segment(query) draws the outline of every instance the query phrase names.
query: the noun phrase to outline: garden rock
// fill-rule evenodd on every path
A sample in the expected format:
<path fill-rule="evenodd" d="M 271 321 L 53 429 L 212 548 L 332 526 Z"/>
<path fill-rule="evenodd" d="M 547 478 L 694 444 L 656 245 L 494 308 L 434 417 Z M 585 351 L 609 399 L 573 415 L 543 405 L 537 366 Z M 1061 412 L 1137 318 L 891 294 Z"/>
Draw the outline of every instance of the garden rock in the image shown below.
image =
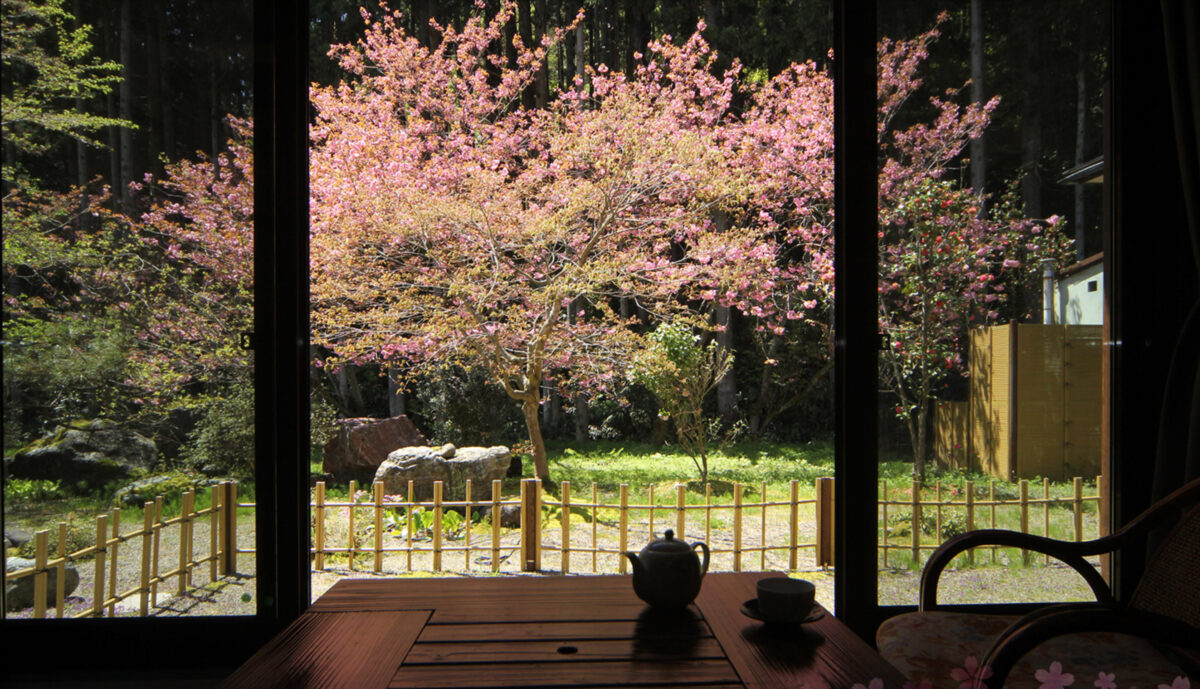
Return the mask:
<path fill-rule="evenodd" d="M 4 540 L 6 548 L 18 548 L 22 546 L 33 539 L 33 535 L 27 531 L 16 527 L 6 527 L 4 530 Z"/>
<path fill-rule="evenodd" d="M 405 415 L 385 419 L 367 418 L 340 419 L 336 421 L 337 430 L 333 437 L 325 444 L 323 452 L 323 472 L 343 481 L 351 480 L 368 481 L 392 451 L 402 447 L 427 444 L 427 440 Z"/>
<path fill-rule="evenodd" d="M 500 506 L 500 526 L 507 528 L 520 528 L 520 523 L 521 505 L 508 504 Z M 490 506 L 481 507 L 479 512 L 482 519 L 489 519 L 492 509 Z"/>
<path fill-rule="evenodd" d="M 132 477 L 136 472 L 153 468 L 159 456 L 154 442 L 135 432 L 121 427 L 109 420 L 79 421 L 59 428 L 51 434 L 18 451 L 5 465 L 10 477 L 26 479 L 60 480 L 64 489 L 83 492 L 96 491 L 112 481 Z"/>
<path fill-rule="evenodd" d="M 464 500 L 466 480 L 472 480 L 474 499 L 490 496 L 492 480 L 504 478 L 511 460 L 510 448 L 502 446 L 457 448 L 453 458 L 442 457 L 440 448 L 409 446 L 391 452 L 375 473 L 375 480 L 383 483 L 385 494 L 407 495 L 408 480 L 414 481 L 414 498 L 424 502 L 433 498 L 433 481 L 443 481 L 443 498 L 447 500 Z"/>
<path fill-rule="evenodd" d="M 6 611 L 11 612 L 33 607 L 35 602 L 34 595 L 35 576 L 29 575 L 5 584 L 5 603 Z M 64 597 L 71 595 L 79 583 L 79 573 L 73 565 L 68 564 L 64 566 L 65 574 Z M 47 573 L 46 602 L 47 606 L 55 606 L 58 568 L 50 568 Z M 6 561 L 6 574 L 35 566 L 35 560 L 17 557 L 9 557 Z"/>
<path fill-rule="evenodd" d="M 158 495 L 169 496 L 180 495 L 190 490 L 196 490 L 198 483 L 196 479 L 182 474 L 165 474 L 145 478 L 133 482 L 123 487 L 116 492 L 114 499 L 118 504 L 129 506 L 140 506 L 146 502 L 153 501 Z M 200 483 L 209 484 L 216 482 L 211 479 Z"/>

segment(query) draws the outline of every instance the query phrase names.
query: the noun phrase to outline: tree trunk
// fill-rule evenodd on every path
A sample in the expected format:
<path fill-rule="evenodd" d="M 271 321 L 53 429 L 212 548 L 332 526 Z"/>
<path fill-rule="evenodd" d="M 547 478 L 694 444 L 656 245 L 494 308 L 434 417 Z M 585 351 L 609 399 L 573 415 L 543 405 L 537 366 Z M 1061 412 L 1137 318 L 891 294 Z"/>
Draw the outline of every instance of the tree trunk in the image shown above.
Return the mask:
<path fill-rule="evenodd" d="M 575 77 L 580 80 L 578 87 L 581 93 L 586 88 L 586 76 L 584 72 L 584 68 L 586 63 L 585 22 L 580 22 L 575 31 Z"/>
<path fill-rule="evenodd" d="M 168 160 L 176 160 L 176 153 L 174 109 L 167 94 L 172 93 L 171 82 L 171 72 L 168 51 L 168 44 L 165 17 L 160 17 L 156 24 L 159 71 L 159 91 L 163 94 L 161 115 L 162 121 L 162 147 L 160 152 L 164 154 Z"/>
<path fill-rule="evenodd" d="M 534 49 L 530 0 L 517 0 L 517 16 L 519 36 L 526 50 Z M 521 95 L 522 105 L 529 110 L 535 105 L 536 76 L 535 83 L 524 89 Z"/>
<path fill-rule="evenodd" d="M 1077 56 L 1076 89 L 1077 100 L 1076 109 L 1075 155 L 1074 162 L 1077 167 L 1085 162 L 1087 100 L 1086 81 L 1086 44 L 1082 39 Z M 1076 259 L 1080 261 L 1087 257 L 1084 185 L 1077 182 L 1074 186 L 1074 205 L 1075 247 Z"/>
<path fill-rule="evenodd" d="M 972 81 L 971 94 L 972 101 L 977 104 L 983 104 L 986 100 L 984 85 L 984 37 L 982 0 L 971 0 L 970 13 L 971 20 L 970 29 L 971 53 L 971 77 Z M 975 193 L 980 194 L 985 193 L 986 183 L 986 152 L 984 136 L 970 140 L 970 162 L 972 186 Z M 983 217 L 985 210 L 981 203 L 979 213 Z"/>
<path fill-rule="evenodd" d="M 590 423 L 588 398 L 581 393 L 575 395 L 574 402 L 575 415 L 574 420 L 574 437 L 577 442 L 586 442 L 589 438 L 589 427 Z"/>
<path fill-rule="evenodd" d="M 1027 217 L 1043 218 L 1041 182 L 1039 165 L 1042 152 L 1041 112 L 1042 104 L 1036 97 L 1038 93 L 1037 74 L 1041 67 L 1041 41 L 1033 40 L 1028 47 L 1028 58 L 1025 85 L 1024 111 L 1021 117 L 1021 192 L 1024 212 Z"/>
<path fill-rule="evenodd" d="M 726 421 L 732 421 L 736 419 L 737 411 L 737 386 L 736 377 L 732 368 L 722 377 L 717 386 L 717 404 L 719 416 Z M 717 333 L 717 341 L 720 348 L 732 354 L 734 341 L 733 333 L 734 319 L 733 309 L 729 307 L 717 306 L 715 310 L 717 324 L 724 327 Z"/>
<path fill-rule="evenodd" d="M 133 100 L 132 89 L 133 70 L 132 65 L 132 19 L 131 0 L 122 0 L 120 7 L 119 57 L 122 68 L 122 80 L 119 86 L 119 111 L 122 120 L 133 121 L 132 104 Z M 133 179 L 132 158 L 132 129 L 122 126 L 119 130 L 120 156 L 118 185 L 120 204 L 123 212 L 132 216 L 133 208 L 129 188 L 129 184 Z"/>
<path fill-rule="evenodd" d="M 529 385 L 531 392 L 522 398 L 522 409 L 527 427 L 528 435 L 531 446 L 536 477 L 546 484 L 550 481 L 550 476 L 544 440 L 541 432 L 539 416 L 539 387 L 535 385 Z"/>
<path fill-rule="evenodd" d="M 398 380 L 400 369 L 396 367 L 390 367 L 388 371 L 387 380 L 388 412 L 391 417 L 399 416 L 406 413 L 406 400 L 403 386 L 398 384 Z"/>
<path fill-rule="evenodd" d="M 218 73 L 214 63 L 210 68 L 210 95 L 210 135 L 211 161 L 214 180 L 218 180 L 220 172 L 219 159 L 221 140 L 220 132 L 221 122 L 221 114 L 219 106 L 220 91 L 218 85 Z"/>
<path fill-rule="evenodd" d="M 540 109 L 546 107 L 549 102 L 549 71 L 550 57 L 548 54 L 535 79 L 535 106 Z M 534 40 L 539 46 L 547 31 L 548 23 L 546 0 L 535 0 L 534 9 Z"/>

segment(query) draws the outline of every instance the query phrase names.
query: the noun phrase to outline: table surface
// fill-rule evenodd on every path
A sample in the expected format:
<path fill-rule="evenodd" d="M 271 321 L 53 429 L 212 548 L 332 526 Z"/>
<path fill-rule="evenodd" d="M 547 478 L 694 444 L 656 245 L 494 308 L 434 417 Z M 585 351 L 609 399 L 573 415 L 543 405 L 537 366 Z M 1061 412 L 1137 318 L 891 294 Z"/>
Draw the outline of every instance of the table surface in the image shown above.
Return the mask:
<path fill-rule="evenodd" d="M 435 579 L 361 579 L 340 581 L 220 686 L 224 687 L 354 687 L 359 688 L 452 687 L 627 686 L 793 687 L 841 689 L 879 677 L 888 689 L 900 689 L 905 679 L 870 647 L 831 614 L 804 625 L 765 626 L 741 614 L 741 604 L 754 597 L 755 581 L 772 573 L 713 573 L 706 576 L 697 602 L 677 615 L 654 613 L 633 594 L 630 576 L 578 576 Z"/>

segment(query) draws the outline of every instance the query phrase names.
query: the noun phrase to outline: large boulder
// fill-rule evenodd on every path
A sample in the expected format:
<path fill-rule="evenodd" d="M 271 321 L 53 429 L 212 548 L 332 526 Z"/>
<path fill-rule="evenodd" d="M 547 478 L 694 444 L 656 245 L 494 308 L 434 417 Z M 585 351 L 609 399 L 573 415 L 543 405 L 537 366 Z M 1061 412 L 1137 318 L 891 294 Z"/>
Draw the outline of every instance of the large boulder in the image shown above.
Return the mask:
<path fill-rule="evenodd" d="M 30 575 L 5 583 L 5 606 L 7 611 L 11 612 L 33 607 L 35 600 L 34 594 L 35 576 Z M 71 595 L 79 583 L 79 573 L 73 565 L 68 563 L 64 566 L 65 574 L 64 597 Z M 46 603 L 48 607 L 56 604 L 57 568 L 52 568 L 47 571 Z M 6 574 L 34 567 L 35 560 L 17 557 L 7 557 L 6 562 Z"/>
<path fill-rule="evenodd" d="M 445 446 L 438 448 L 413 446 L 401 448 L 390 453 L 375 473 L 375 480 L 384 483 L 384 493 L 407 496 L 408 480 L 414 481 L 414 498 L 420 501 L 432 500 L 433 493 L 433 481 L 443 481 L 443 498 L 447 500 L 464 500 L 466 480 L 471 480 L 473 485 L 473 499 L 487 499 L 491 494 L 491 481 L 505 478 L 511 459 L 510 450 L 505 446 L 456 448 L 450 453 Z"/>
<path fill-rule="evenodd" d="M 27 479 L 60 480 L 63 489 L 84 492 L 96 491 L 113 481 L 126 479 L 141 471 L 153 468 L 158 459 L 158 452 L 154 442 L 133 431 L 106 420 L 78 421 L 59 427 L 51 434 L 18 451 L 6 463 L 9 477 Z"/>
<path fill-rule="evenodd" d="M 323 451 L 323 471 L 339 480 L 355 479 L 364 482 L 369 481 L 389 453 L 398 448 L 416 445 L 426 445 L 428 441 L 405 415 L 385 419 L 367 418 L 340 419 L 336 421 L 337 431 L 325 445 Z"/>

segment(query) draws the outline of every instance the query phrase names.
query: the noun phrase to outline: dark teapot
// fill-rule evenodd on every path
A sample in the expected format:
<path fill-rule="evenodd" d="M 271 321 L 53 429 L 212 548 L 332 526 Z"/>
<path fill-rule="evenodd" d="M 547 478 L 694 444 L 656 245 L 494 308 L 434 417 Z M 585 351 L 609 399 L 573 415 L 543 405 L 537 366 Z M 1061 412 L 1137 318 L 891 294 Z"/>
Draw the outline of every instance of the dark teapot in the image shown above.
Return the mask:
<path fill-rule="evenodd" d="M 633 587 L 637 596 L 654 608 L 683 608 L 693 601 L 700 591 L 701 581 L 709 566 L 709 549 L 704 542 L 696 542 L 690 545 L 675 539 L 673 530 L 667 529 L 663 539 L 651 541 L 638 555 L 630 551 L 624 553 L 633 565 Z M 694 551 L 698 546 L 703 552 L 703 562 Z"/>

